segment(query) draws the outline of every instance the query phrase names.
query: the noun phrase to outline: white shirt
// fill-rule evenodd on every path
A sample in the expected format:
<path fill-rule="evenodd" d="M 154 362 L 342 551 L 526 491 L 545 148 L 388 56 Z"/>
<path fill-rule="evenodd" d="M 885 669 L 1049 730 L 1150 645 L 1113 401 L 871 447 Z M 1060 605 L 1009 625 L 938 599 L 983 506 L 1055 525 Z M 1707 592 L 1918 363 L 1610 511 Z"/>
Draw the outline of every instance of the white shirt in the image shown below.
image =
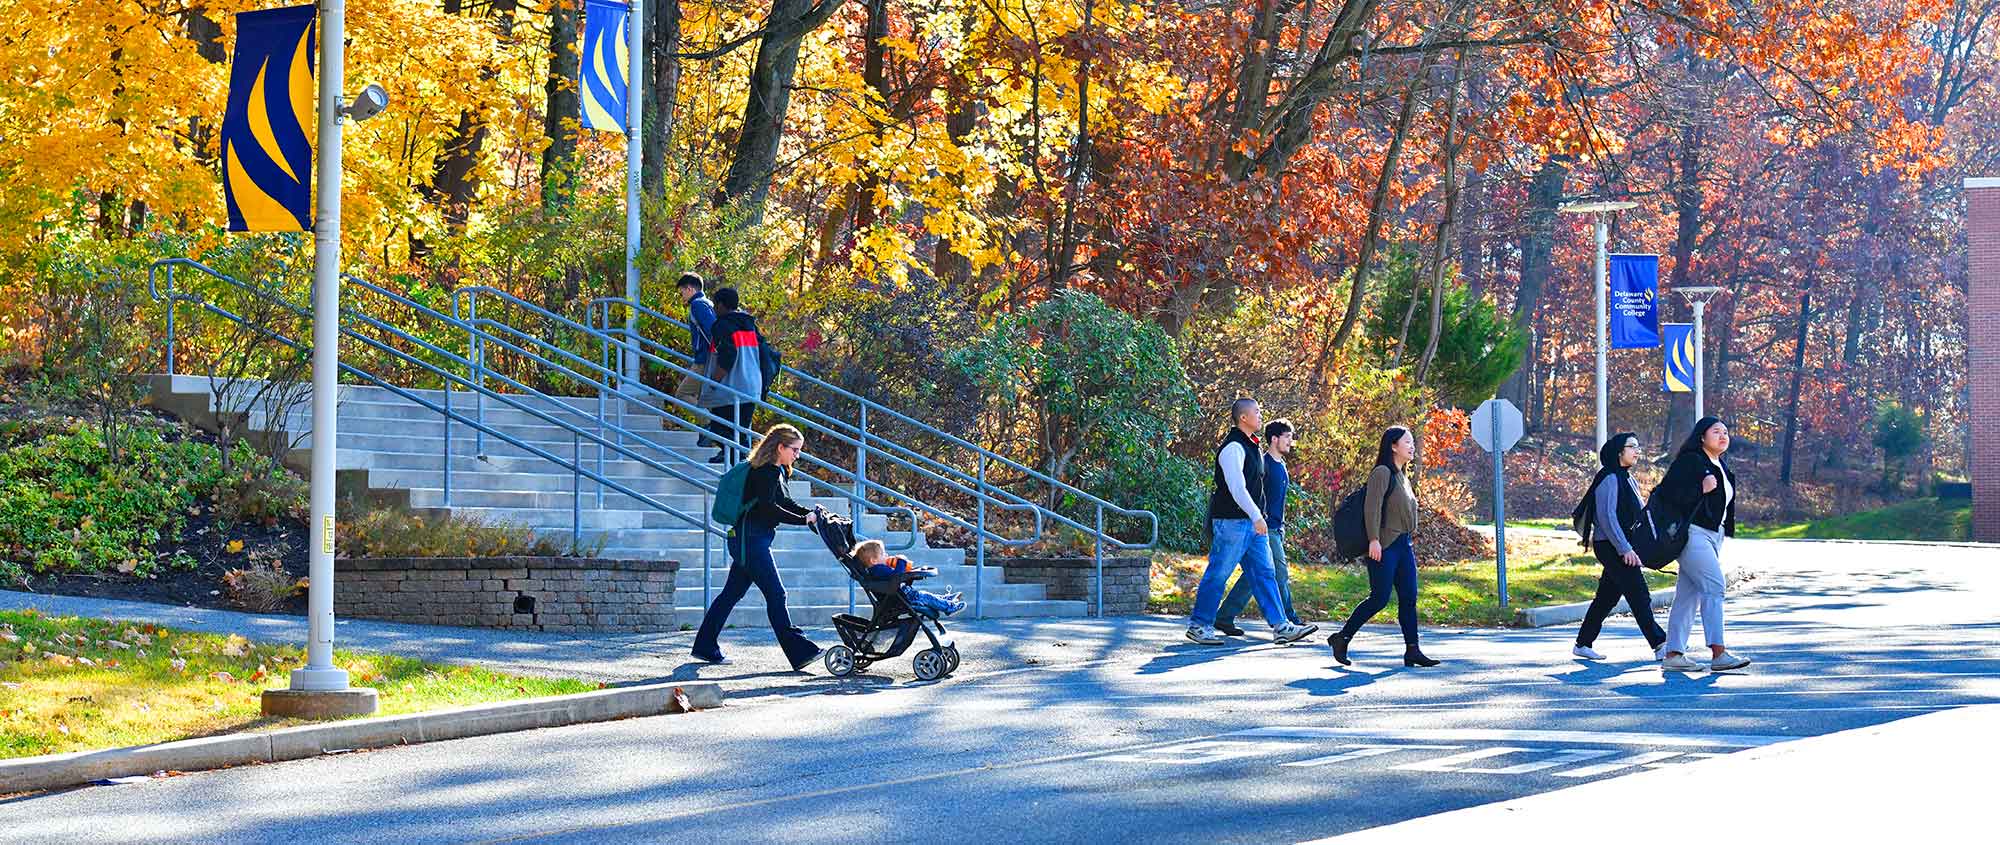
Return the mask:
<path fill-rule="evenodd" d="M 1717 471 L 1721 487 L 1725 495 L 1723 507 L 1726 509 L 1733 500 L 1733 487 L 1726 471 L 1716 459 L 1710 458 L 1709 462 Z"/>

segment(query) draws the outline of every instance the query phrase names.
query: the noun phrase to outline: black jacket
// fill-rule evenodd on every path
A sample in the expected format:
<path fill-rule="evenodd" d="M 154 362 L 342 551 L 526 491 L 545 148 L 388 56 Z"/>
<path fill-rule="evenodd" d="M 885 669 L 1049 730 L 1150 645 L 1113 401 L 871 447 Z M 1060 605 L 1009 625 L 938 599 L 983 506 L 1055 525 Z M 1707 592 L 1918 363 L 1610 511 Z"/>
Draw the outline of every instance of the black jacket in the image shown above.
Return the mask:
<path fill-rule="evenodd" d="M 812 511 L 791 498 L 785 488 L 784 481 L 788 480 L 789 471 L 775 463 L 750 469 L 745 481 L 743 502 L 750 506 L 744 519 L 745 526 L 753 525 L 764 530 L 775 530 L 778 524 L 806 525 L 806 516 Z"/>
<path fill-rule="evenodd" d="M 1698 450 L 1680 452 L 1672 462 L 1666 475 L 1652 493 L 1653 498 L 1662 497 L 1680 513 L 1689 516 L 1692 524 L 1733 537 L 1736 532 L 1736 503 L 1732 499 L 1725 505 L 1725 491 L 1722 478 L 1718 478 L 1716 488 L 1707 494 L 1701 493 L 1702 479 L 1717 474 L 1715 465 L 1710 463 L 1705 453 Z M 1742 491 L 1726 461 L 1721 462 L 1722 471 L 1736 494 L 1735 499 L 1741 499 Z"/>

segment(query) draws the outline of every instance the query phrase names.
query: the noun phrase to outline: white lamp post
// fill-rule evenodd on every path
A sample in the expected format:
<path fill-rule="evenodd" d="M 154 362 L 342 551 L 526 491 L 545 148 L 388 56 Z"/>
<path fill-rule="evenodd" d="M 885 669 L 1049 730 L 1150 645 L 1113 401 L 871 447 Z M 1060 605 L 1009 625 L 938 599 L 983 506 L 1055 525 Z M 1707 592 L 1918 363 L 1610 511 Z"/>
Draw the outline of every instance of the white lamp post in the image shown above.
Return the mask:
<path fill-rule="evenodd" d="M 1558 212 L 1593 214 L 1595 225 L 1595 256 L 1594 271 L 1596 366 L 1596 442 L 1600 444 L 1608 440 L 1608 398 L 1607 351 L 1608 317 L 1607 305 L 1608 273 L 1607 266 L 1608 214 L 1637 207 L 1637 203 L 1629 201 L 1581 201 L 1566 204 L 1558 208 Z"/>
<path fill-rule="evenodd" d="M 1693 310 L 1693 331 L 1694 407 L 1696 420 L 1705 416 L 1704 394 L 1705 390 L 1705 342 L 1704 316 L 1706 303 L 1714 296 L 1725 290 L 1720 286 L 1688 286 L 1676 288 L 1675 292 L 1683 296 L 1691 303 Z"/>
<path fill-rule="evenodd" d="M 377 705 L 375 690 L 348 686 L 348 673 L 334 665 L 333 559 L 336 525 L 334 494 L 337 418 L 342 147 L 341 129 L 343 118 L 367 119 L 387 107 L 387 94 L 380 86 L 372 85 L 344 108 L 344 0 L 320 0 L 319 35 L 318 155 L 316 178 L 315 259 L 313 291 L 312 410 L 313 453 L 311 459 L 307 664 L 290 672 L 290 689 L 265 691 L 261 710 L 268 715 L 316 718 L 373 713 Z"/>
<path fill-rule="evenodd" d="M 626 309 L 625 331 L 628 347 L 624 352 L 625 365 L 622 369 L 626 381 L 639 381 L 641 363 L 636 344 L 638 312 L 636 306 L 640 305 L 641 286 L 637 264 L 641 237 L 642 158 L 641 139 L 643 118 L 642 95 L 645 85 L 644 72 L 646 55 L 644 51 L 645 35 L 644 0 L 630 0 L 627 22 L 628 48 L 626 133 L 627 139 L 627 209 L 626 275 L 625 296 L 630 304 Z"/>

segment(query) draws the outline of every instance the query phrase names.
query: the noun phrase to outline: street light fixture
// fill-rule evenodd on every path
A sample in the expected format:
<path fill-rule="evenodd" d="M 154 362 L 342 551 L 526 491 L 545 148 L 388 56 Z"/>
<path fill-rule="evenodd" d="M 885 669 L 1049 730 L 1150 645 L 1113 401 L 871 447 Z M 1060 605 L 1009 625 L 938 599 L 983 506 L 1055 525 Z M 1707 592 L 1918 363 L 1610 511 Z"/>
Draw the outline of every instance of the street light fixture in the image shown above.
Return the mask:
<path fill-rule="evenodd" d="M 1600 444 L 1608 439 L 1607 335 L 1608 331 L 1607 291 L 1608 287 L 1607 264 L 1608 214 L 1637 207 L 1638 203 L 1630 201 L 1582 200 L 1561 205 L 1557 210 L 1562 213 L 1595 215 L 1594 239 L 1595 243 L 1594 288 L 1596 312 L 1596 442 Z"/>
<path fill-rule="evenodd" d="M 1693 329 L 1694 407 L 1696 420 L 1705 416 L 1704 395 L 1704 317 L 1706 304 L 1712 297 L 1725 291 L 1721 286 L 1686 286 L 1675 288 L 1675 292 L 1683 296 L 1691 303 L 1693 310 Z"/>

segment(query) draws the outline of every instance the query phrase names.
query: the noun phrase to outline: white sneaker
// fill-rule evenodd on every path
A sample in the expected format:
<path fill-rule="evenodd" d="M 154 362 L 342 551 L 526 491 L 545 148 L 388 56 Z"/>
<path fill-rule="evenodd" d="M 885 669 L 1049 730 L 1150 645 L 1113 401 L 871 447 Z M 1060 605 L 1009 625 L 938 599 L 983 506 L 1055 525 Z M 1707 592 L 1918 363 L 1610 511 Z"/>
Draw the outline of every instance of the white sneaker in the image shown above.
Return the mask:
<path fill-rule="evenodd" d="M 1684 654 L 1665 657 L 1661 665 L 1663 670 L 1681 672 L 1697 672 L 1702 670 L 1702 666 Z"/>
<path fill-rule="evenodd" d="M 1710 671 L 1728 671 L 1742 668 L 1751 664 L 1750 660 L 1725 651 L 1712 659 L 1709 667 Z"/>
<path fill-rule="evenodd" d="M 1589 660 L 1598 661 L 1604 660 L 1605 656 L 1588 646 L 1580 645 L 1575 645 L 1571 651 L 1574 656 Z"/>
<path fill-rule="evenodd" d="M 1218 635 L 1212 627 L 1204 625 L 1194 624 L 1188 627 L 1185 634 L 1188 640 L 1201 645 L 1220 645 L 1224 643 L 1223 638 Z"/>
<path fill-rule="evenodd" d="M 1278 644 L 1289 644 L 1313 634 L 1318 630 L 1318 625 L 1301 625 L 1288 623 L 1274 630 L 1274 642 Z"/>

